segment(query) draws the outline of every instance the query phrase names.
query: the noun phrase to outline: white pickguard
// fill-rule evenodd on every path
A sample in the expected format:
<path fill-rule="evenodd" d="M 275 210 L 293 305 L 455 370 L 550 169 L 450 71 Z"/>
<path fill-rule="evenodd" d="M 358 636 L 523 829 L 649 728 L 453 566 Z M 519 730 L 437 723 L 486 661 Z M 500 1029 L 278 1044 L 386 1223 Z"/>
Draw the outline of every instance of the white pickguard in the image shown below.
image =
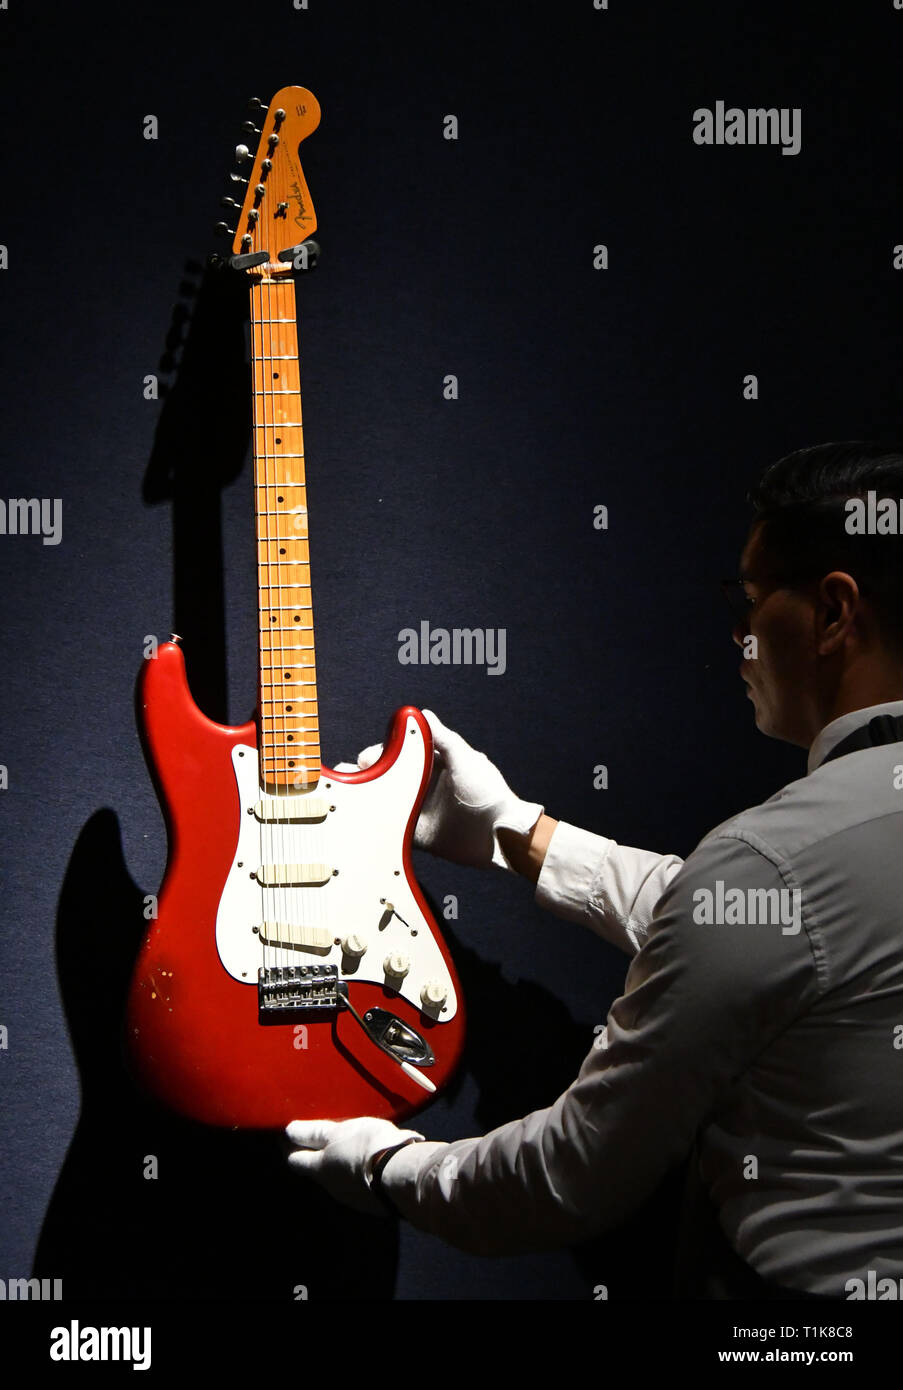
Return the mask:
<path fill-rule="evenodd" d="M 401 853 L 405 827 L 420 784 L 424 762 L 423 736 L 416 720 L 408 718 L 405 740 L 394 764 L 382 777 L 354 784 L 324 777 L 305 795 L 318 800 L 327 812 L 320 821 L 262 823 L 258 816 L 264 794 L 259 785 L 257 749 L 239 744 L 232 752 L 240 810 L 239 842 L 219 905 L 216 927 L 217 950 L 224 967 L 234 979 L 256 986 L 260 966 L 293 966 L 319 963 L 338 966 L 339 979 L 367 981 L 388 986 L 429 1017 L 448 1022 L 458 1010 L 454 986 L 437 943 L 405 877 Z M 325 866 L 329 877 L 315 885 L 281 885 L 273 866 L 293 866 L 295 877 L 306 866 Z M 311 938 L 333 944 L 317 948 L 295 944 L 265 944 L 260 935 L 276 941 L 289 935 L 274 923 L 303 939 L 306 928 Z M 420 993 L 428 981 L 437 982 L 447 993 L 441 1006 L 425 1002 Z M 403 977 L 387 974 L 383 963 L 394 954 L 406 958 L 409 968 Z M 361 956 L 350 956 L 341 945 L 352 933 L 363 939 L 367 947 Z M 297 795 L 275 799 L 280 806 L 296 809 L 301 798 Z M 262 887 L 256 878 L 261 867 L 274 887 Z"/>

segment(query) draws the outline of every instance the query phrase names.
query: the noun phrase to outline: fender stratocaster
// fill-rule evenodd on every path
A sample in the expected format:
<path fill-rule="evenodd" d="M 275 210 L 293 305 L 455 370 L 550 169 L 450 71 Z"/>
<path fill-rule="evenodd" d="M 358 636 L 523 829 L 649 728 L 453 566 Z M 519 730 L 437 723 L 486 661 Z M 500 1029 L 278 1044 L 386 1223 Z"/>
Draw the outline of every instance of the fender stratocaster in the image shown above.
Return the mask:
<path fill-rule="evenodd" d="M 157 1097 L 182 1114 L 215 1126 L 280 1128 L 293 1118 L 404 1117 L 449 1081 L 463 1046 L 464 1010 L 454 966 L 413 873 L 410 854 L 414 824 L 432 772 L 430 728 L 420 711 L 408 705 L 394 713 L 381 759 L 365 772 L 338 772 L 321 764 L 296 311 L 292 271 L 307 265 L 317 221 L 298 155 L 300 142 L 319 125 L 320 107 L 309 90 L 286 86 L 259 112 L 263 128 L 234 235 L 230 265 L 250 281 L 254 480 L 259 601 L 259 698 L 257 718 L 237 728 L 210 722 L 192 702 L 179 641 L 164 642 L 143 668 L 140 696 L 145 743 L 169 829 L 169 857 L 156 911 L 136 960 L 127 1007 L 127 1047 L 136 1075 Z"/>

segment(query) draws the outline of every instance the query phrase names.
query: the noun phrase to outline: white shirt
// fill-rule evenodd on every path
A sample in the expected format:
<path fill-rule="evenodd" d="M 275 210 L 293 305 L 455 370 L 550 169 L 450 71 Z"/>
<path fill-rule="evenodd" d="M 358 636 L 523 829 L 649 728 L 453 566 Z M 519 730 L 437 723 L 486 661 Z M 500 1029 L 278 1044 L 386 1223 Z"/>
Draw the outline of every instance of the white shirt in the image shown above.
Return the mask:
<path fill-rule="evenodd" d="M 829 749 L 877 713 L 903 715 L 901 700 L 844 715 L 821 731 L 810 749 L 809 774 L 712 830 L 687 860 L 641 851 L 560 822 L 552 837 L 536 890 L 536 902 L 591 929 L 633 955 L 625 986 L 573 1083 L 550 1106 L 476 1138 L 409 1145 L 387 1163 L 382 1181 L 394 1204 L 411 1223 L 465 1250 L 486 1254 L 520 1253 L 579 1242 L 621 1221 L 652 1193 L 667 1170 L 687 1155 L 699 1131 L 701 1172 L 729 1241 L 757 1273 L 786 1286 L 842 1297 L 848 1278 L 903 1277 L 903 788 L 903 742 L 849 753 L 823 764 Z M 749 904 L 777 901 L 797 912 L 768 924 L 753 922 Z M 746 924 L 731 921 L 722 906 L 726 892 L 746 907 Z M 721 901 L 723 921 L 714 924 L 701 916 L 705 903 Z"/>

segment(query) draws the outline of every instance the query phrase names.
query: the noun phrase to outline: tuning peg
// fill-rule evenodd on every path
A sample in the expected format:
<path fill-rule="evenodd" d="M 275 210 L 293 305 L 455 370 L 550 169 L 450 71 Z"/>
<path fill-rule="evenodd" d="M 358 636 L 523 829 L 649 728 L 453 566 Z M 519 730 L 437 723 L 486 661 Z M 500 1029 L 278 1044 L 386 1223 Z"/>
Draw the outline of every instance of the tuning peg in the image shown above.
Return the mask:
<path fill-rule="evenodd" d="M 247 187 L 248 180 L 235 173 L 230 173 L 229 175 L 230 181 L 234 184 L 240 184 Z"/>
<path fill-rule="evenodd" d="M 241 123 L 241 128 L 246 131 L 253 134 L 261 134 L 260 129 L 254 125 L 252 121 L 248 120 Z"/>
<path fill-rule="evenodd" d="M 247 110 L 256 112 L 259 115 L 266 113 L 268 107 L 259 99 L 255 97 L 248 100 L 247 105 Z"/>
<path fill-rule="evenodd" d="M 227 224 L 221 221 L 215 224 L 214 231 L 219 235 L 234 237 L 235 233 L 234 229 L 229 228 Z"/>
<path fill-rule="evenodd" d="M 229 196 L 223 196 L 220 201 L 220 205 L 227 208 L 235 209 L 240 211 L 241 204 Z"/>
<path fill-rule="evenodd" d="M 244 162 L 252 159 L 253 157 L 247 146 L 243 144 L 239 144 L 235 150 L 235 157 L 238 162 Z"/>

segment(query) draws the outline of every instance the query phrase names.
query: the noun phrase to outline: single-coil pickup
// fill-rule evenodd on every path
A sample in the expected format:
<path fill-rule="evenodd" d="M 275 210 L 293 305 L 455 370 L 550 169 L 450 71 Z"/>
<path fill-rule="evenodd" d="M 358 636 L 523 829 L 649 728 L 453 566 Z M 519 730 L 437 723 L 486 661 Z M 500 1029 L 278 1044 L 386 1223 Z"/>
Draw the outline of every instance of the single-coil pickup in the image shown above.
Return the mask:
<path fill-rule="evenodd" d="M 253 812 L 257 820 L 263 823 L 298 823 L 324 821 L 329 811 L 329 803 L 324 799 L 311 796 L 298 796 L 286 798 L 266 797 L 256 802 L 253 808 Z"/>
<path fill-rule="evenodd" d="M 265 945 L 316 951 L 329 951 L 334 943 L 334 934 L 327 928 L 304 926 L 298 924 L 264 921 L 256 930 L 261 940 Z"/>
<path fill-rule="evenodd" d="M 325 884 L 332 876 L 333 872 L 329 866 L 321 863 L 290 863 L 286 864 L 260 865 L 256 872 L 256 878 L 261 887 L 292 886 L 313 886 Z"/>

